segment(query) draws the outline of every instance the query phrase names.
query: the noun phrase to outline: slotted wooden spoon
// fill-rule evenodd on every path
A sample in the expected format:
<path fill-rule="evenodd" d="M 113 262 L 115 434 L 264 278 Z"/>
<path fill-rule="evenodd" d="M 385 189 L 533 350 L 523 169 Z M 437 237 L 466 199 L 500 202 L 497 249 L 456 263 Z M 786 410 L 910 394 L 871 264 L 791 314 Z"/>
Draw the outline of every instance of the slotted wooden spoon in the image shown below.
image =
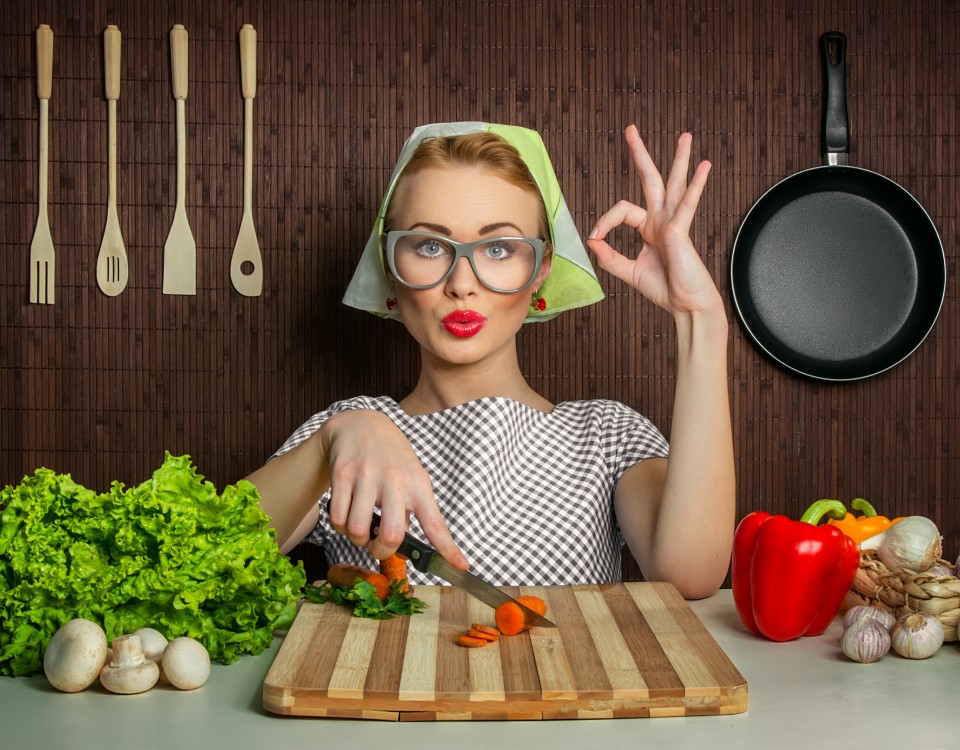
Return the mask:
<path fill-rule="evenodd" d="M 107 296 L 116 296 L 126 288 L 128 277 L 128 263 L 117 211 L 117 105 L 120 89 L 120 69 L 121 33 L 115 25 L 109 25 L 104 32 L 104 51 L 105 95 L 108 102 L 108 191 L 107 218 L 96 266 L 96 277 L 99 288 Z"/>
<path fill-rule="evenodd" d="M 177 193 L 175 215 L 164 247 L 163 294 L 196 295 L 196 243 L 191 230 L 185 208 L 186 184 L 186 140 L 185 103 L 188 87 L 188 33 L 182 25 L 178 24 L 171 29 L 170 36 L 173 92 L 176 102 L 177 156 Z"/>
<path fill-rule="evenodd" d="M 252 212 L 253 161 L 253 105 L 256 88 L 256 31 L 252 25 L 246 23 L 239 32 L 240 42 L 241 84 L 244 103 L 244 201 L 242 219 L 231 261 L 230 273 L 233 285 L 240 294 L 247 296 L 258 296 L 262 293 L 263 279 L 262 259 Z"/>

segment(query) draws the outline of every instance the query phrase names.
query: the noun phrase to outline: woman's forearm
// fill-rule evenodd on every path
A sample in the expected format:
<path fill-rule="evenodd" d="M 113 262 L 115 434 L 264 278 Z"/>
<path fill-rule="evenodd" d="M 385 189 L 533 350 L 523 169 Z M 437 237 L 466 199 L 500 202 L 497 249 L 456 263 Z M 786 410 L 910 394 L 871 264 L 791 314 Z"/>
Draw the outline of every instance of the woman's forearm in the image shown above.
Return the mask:
<path fill-rule="evenodd" d="M 727 348 L 728 324 L 720 300 L 708 311 L 677 316 L 677 371 L 675 399 L 670 439 L 671 446 L 658 513 L 652 556 L 659 574 L 670 579 L 687 581 L 688 591 L 708 595 L 721 585 L 728 569 L 735 521 L 735 475 L 727 371 Z"/>
<path fill-rule="evenodd" d="M 287 553 L 315 526 L 319 514 L 318 501 L 330 486 L 328 463 L 318 432 L 292 450 L 271 460 L 246 478 L 258 488 L 261 500 L 261 507 L 271 520 L 270 525 L 276 530 L 278 543 L 282 552 Z"/>

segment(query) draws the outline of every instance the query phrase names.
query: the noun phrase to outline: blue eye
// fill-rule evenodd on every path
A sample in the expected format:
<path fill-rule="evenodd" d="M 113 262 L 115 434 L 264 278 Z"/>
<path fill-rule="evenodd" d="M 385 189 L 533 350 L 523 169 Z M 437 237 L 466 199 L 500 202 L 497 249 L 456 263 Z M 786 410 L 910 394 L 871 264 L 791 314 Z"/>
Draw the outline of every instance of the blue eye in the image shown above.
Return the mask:
<path fill-rule="evenodd" d="M 441 242 L 431 238 L 425 238 L 414 246 L 418 255 L 427 258 L 436 258 L 444 256 L 450 252 L 449 248 Z"/>

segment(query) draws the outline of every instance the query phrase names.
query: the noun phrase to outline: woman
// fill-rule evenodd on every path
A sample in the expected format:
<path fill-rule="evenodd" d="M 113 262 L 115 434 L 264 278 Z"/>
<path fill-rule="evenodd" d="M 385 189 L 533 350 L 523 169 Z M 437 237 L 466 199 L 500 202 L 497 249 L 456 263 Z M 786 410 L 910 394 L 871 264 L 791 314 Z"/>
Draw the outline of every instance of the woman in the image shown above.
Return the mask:
<path fill-rule="evenodd" d="M 727 319 L 719 293 L 689 238 L 689 229 L 711 165 L 703 161 L 687 183 L 692 137 L 682 135 L 665 185 L 633 125 L 625 136 L 641 181 L 646 208 L 622 201 L 600 218 L 587 241 L 599 264 L 671 314 L 677 326 L 677 375 L 671 447 L 644 417 L 621 403 L 597 400 L 553 404 L 530 388 L 518 366 L 516 335 L 522 324 L 600 300 L 603 296 L 564 201 L 542 142 L 533 130 L 480 123 L 453 123 L 419 128 L 405 145 L 367 247 L 345 297 L 345 303 L 401 320 L 421 348 L 421 373 L 414 390 L 399 402 L 383 397 L 352 399 L 335 404 L 303 425 L 266 465 L 251 475 L 285 551 L 307 537 L 324 546 L 329 560 L 371 564 L 395 551 L 405 530 L 432 544 L 449 562 L 497 584 L 556 584 L 619 580 L 621 544 L 625 541 L 647 580 L 669 580 L 687 599 L 712 595 L 726 576 L 734 525 L 734 477 L 726 373 Z M 623 224 L 637 230 L 643 246 L 632 260 L 613 249 L 604 238 Z M 371 541 L 369 531 L 374 507 L 381 510 L 380 534 Z M 411 570 L 413 582 L 440 582 Z"/>

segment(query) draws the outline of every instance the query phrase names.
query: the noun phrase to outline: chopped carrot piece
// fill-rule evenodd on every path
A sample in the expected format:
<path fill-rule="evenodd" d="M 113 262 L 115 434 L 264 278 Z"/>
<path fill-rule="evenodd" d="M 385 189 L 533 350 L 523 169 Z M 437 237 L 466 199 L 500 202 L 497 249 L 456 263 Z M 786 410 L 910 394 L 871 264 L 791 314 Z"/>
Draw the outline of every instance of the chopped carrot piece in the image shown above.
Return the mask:
<path fill-rule="evenodd" d="M 482 624 L 475 623 L 470 626 L 471 630 L 472 629 L 489 635 L 496 639 L 500 636 L 500 631 L 495 628 L 490 627 Z"/>
<path fill-rule="evenodd" d="M 472 637 L 481 638 L 490 642 L 498 640 L 498 635 L 493 635 L 489 633 L 471 628 L 466 631 L 466 635 Z"/>
<path fill-rule="evenodd" d="M 524 613 L 518 605 L 514 602 L 506 602 L 495 609 L 495 618 L 498 628 L 502 634 L 508 636 L 515 635 L 529 628 L 525 621 Z"/>
<path fill-rule="evenodd" d="M 401 583 L 400 590 L 406 593 L 410 591 L 407 579 L 407 557 L 398 553 L 395 553 L 389 557 L 379 561 L 380 568 L 380 572 L 389 582 L 398 581 Z"/>
<path fill-rule="evenodd" d="M 507 602 L 499 606 L 495 611 L 495 618 L 498 628 L 503 635 L 515 635 L 529 629 L 530 625 L 526 621 L 524 612 L 516 603 L 522 604 L 542 616 L 546 614 L 546 604 L 544 600 L 533 596 L 520 596 L 513 602 Z"/>
<path fill-rule="evenodd" d="M 538 597 L 530 595 L 524 595 L 516 598 L 517 601 L 542 616 L 545 616 L 547 607 L 545 601 Z"/>
<path fill-rule="evenodd" d="M 377 595 L 381 601 L 385 601 L 389 593 L 389 585 L 387 580 L 382 574 L 359 566 L 342 563 L 330 567 L 327 574 L 327 580 L 333 586 L 353 587 L 359 579 L 375 586 Z"/>
<path fill-rule="evenodd" d="M 457 638 L 456 644 L 460 646 L 470 648 L 479 648 L 487 645 L 491 641 L 481 638 L 474 637 L 467 635 L 462 635 Z"/>

